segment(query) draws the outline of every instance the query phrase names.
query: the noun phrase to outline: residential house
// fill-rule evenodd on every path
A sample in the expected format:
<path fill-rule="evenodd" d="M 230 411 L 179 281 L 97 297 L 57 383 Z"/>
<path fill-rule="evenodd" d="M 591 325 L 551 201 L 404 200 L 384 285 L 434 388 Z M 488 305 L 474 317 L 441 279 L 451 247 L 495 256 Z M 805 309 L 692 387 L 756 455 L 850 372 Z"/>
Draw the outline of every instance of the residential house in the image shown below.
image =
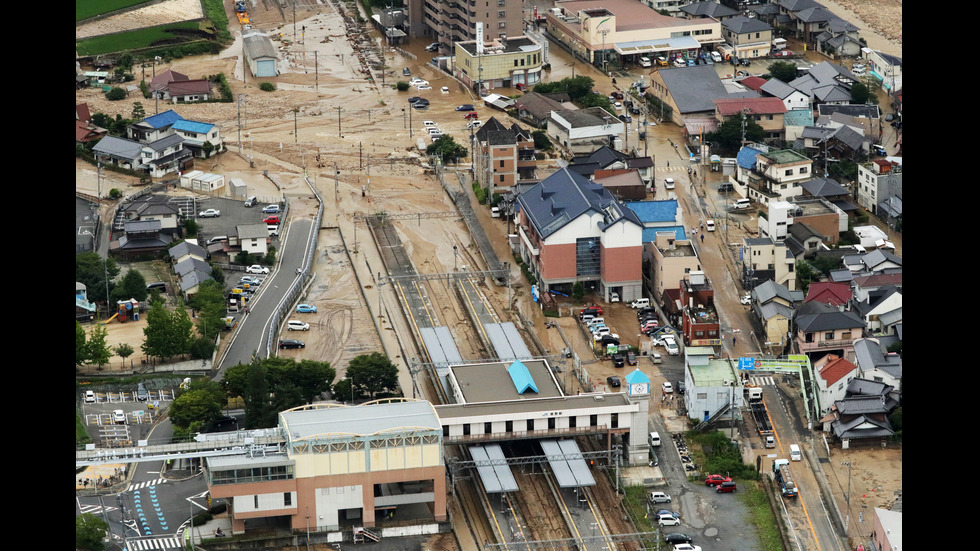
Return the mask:
<path fill-rule="evenodd" d="M 161 231 L 178 234 L 184 219 L 179 208 L 168 196 L 151 194 L 142 196 L 135 201 L 122 205 L 119 210 L 114 230 L 123 229 L 117 225 L 121 222 L 159 220 L 161 225 Z"/>
<path fill-rule="evenodd" d="M 811 359 L 829 354 L 833 354 L 850 361 L 854 361 L 853 341 L 863 336 L 865 323 L 858 314 L 838 307 L 817 302 L 809 302 L 801 305 L 797 310 L 794 321 L 795 327 L 795 349 L 800 353 L 808 355 Z"/>
<path fill-rule="evenodd" d="M 618 293 L 624 303 L 641 297 L 642 225 L 635 213 L 614 198 L 608 190 L 567 169 L 563 168 L 519 195 L 517 201 L 521 258 L 538 280 L 539 292 L 555 289 L 570 294 L 575 283 L 582 282 L 586 287 L 595 286 L 600 295 L 608 301 L 612 292 Z"/>
<path fill-rule="evenodd" d="M 740 59 L 754 59 L 768 56 L 772 47 L 772 27 L 767 23 L 757 18 L 740 15 L 722 20 L 722 35 L 726 42 L 733 46 L 736 57 Z"/>
<path fill-rule="evenodd" d="M 870 336 L 889 335 L 895 334 L 895 326 L 902 323 L 902 292 L 900 287 L 886 286 L 874 291 L 867 292 L 863 300 L 851 302 L 851 308 L 865 319 L 866 328 L 865 332 Z"/>
<path fill-rule="evenodd" d="M 851 202 L 851 194 L 849 190 L 832 179 L 826 178 L 815 178 L 801 183 L 802 191 L 802 198 L 823 199 L 829 202 L 842 211 L 850 217 L 857 213 L 858 207 Z"/>
<path fill-rule="evenodd" d="M 859 374 L 859 368 L 851 362 L 835 354 L 827 354 L 812 363 L 815 385 L 815 393 L 821 416 L 829 411 L 833 404 L 846 396 L 846 387 L 851 380 L 857 378 Z"/>
<path fill-rule="evenodd" d="M 895 160 L 890 159 L 877 159 L 858 165 L 857 188 L 857 202 L 862 207 L 893 222 L 901 215 L 902 183 L 902 167 L 900 159 Z M 897 204 L 898 210 L 889 210 L 893 208 Z"/>
<path fill-rule="evenodd" d="M 169 136 L 173 134 L 172 126 L 178 121 L 184 119 L 172 109 L 164 112 L 144 118 L 143 120 L 129 125 L 127 128 L 127 136 L 132 140 L 144 143 L 150 143 Z"/>
<path fill-rule="evenodd" d="M 858 443 L 876 447 L 885 445 L 888 438 L 895 434 L 887 416 L 898 406 L 898 402 L 890 397 L 893 388 L 885 384 L 854 377 L 847 385 L 844 398 L 837 400 L 820 420 L 824 424 L 824 429 L 832 433 L 841 443 L 842 449 L 847 449 L 853 444 Z"/>
<path fill-rule="evenodd" d="M 243 52 L 245 61 L 254 77 L 259 78 L 272 78 L 278 76 L 280 72 L 278 68 L 278 50 L 268 35 L 252 30 L 243 34 Z"/>
<path fill-rule="evenodd" d="M 902 259 L 894 254 L 880 249 L 876 249 L 866 253 L 860 253 L 852 255 L 845 255 L 843 261 L 845 266 L 853 272 L 876 273 L 890 271 L 900 271 L 902 266 Z"/>
<path fill-rule="evenodd" d="M 504 193 L 523 183 L 525 187 L 537 183 L 534 139 L 530 132 L 515 123 L 508 127 L 500 122 L 495 117 L 491 118 L 475 132 L 474 152 L 475 170 L 479 178 L 486 182 L 492 193 Z"/>
<path fill-rule="evenodd" d="M 790 328 L 795 311 L 796 305 L 802 303 L 804 297 L 802 291 L 792 291 L 785 286 L 768 279 L 755 287 L 750 292 L 752 313 L 756 316 L 752 320 L 755 331 L 763 345 L 777 355 L 788 345 L 791 333 Z"/>
<path fill-rule="evenodd" d="M 588 109 L 553 111 L 547 124 L 547 133 L 553 142 L 573 155 L 587 154 L 604 145 L 612 146 L 617 149 L 621 149 L 621 136 L 625 131 L 624 123 L 614 115 L 599 107 L 586 108 Z"/>
<path fill-rule="evenodd" d="M 859 104 L 849 103 L 847 104 L 820 104 L 816 106 L 817 116 L 815 124 L 819 126 L 838 127 L 844 125 L 850 126 L 870 140 L 880 141 L 883 130 L 881 119 L 881 109 L 878 105 L 865 103 Z"/>
<path fill-rule="evenodd" d="M 903 89 L 902 62 L 902 58 L 876 50 L 869 48 L 861 48 L 861 57 L 869 64 L 869 74 L 876 79 L 881 82 L 883 87 L 890 93 Z"/>
<path fill-rule="evenodd" d="M 519 119 L 532 125 L 538 128 L 546 128 L 548 120 L 550 119 L 552 111 L 556 111 L 566 109 L 563 103 L 569 101 L 567 94 L 541 94 L 534 92 L 528 92 L 515 100 L 515 105 Z"/>
<path fill-rule="evenodd" d="M 785 144 L 794 144 L 799 140 L 804 128 L 814 125 L 814 114 L 812 108 L 796 108 L 789 111 L 784 115 L 784 120 Z"/>
<path fill-rule="evenodd" d="M 774 201 L 769 203 L 767 211 L 760 214 L 758 225 L 760 237 L 769 237 L 778 241 L 786 239 L 790 234 L 790 228 L 800 222 L 810 227 L 813 232 L 822 236 L 824 241 L 829 244 L 836 244 L 839 240 L 839 234 L 848 230 L 848 217 L 842 210 L 824 199 L 805 199 L 798 197 L 791 202 L 787 201 Z"/>
<path fill-rule="evenodd" d="M 263 223 L 258 224 L 240 224 L 236 226 L 237 234 L 237 244 L 241 249 L 242 252 L 247 252 L 253 255 L 262 256 L 268 254 L 268 247 L 270 240 L 268 226 Z M 229 235 L 230 240 L 233 238 Z M 235 243 L 228 243 L 232 245 Z"/>
<path fill-rule="evenodd" d="M 651 231 L 654 236 L 652 240 L 648 240 L 644 236 L 644 285 L 653 291 L 649 294 L 665 305 L 680 300 L 679 282 L 693 272 L 702 272 L 702 267 L 698 255 L 690 240 L 684 237 L 683 228 L 678 228 L 681 237 L 674 231 L 664 229 L 660 230 L 644 229 L 644 235 Z M 675 293 L 668 300 L 663 299 L 670 293 Z M 680 313 L 679 306 L 674 313 Z"/>
<path fill-rule="evenodd" d="M 813 106 L 821 104 L 851 104 L 851 86 L 860 79 L 843 66 L 824 61 L 812 67 L 804 74 L 791 81 L 788 85 L 802 92 L 808 96 Z"/>
<path fill-rule="evenodd" d="M 853 58 L 860 54 L 862 47 L 858 27 L 837 16 L 825 8 L 814 8 L 798 12 L 798 20 L 802 25 L 802 31 L 804 40 L 815 45 L 815 50 L 833 58 Z"/>
<path fill-rule="evenodd" d="M 772 97 L 759 97 L 753 98 L 714 99 L 716 108 L 715 115 L 719 122 L 724 122 L 734 118 L 744 117 L 757 123 L 765 131 L 765 141 L 783 140 L 784 134 L 784 123 L 783 116 L 788 111 L 782 100 Z"/>
<path fill-rule="evenodd" d="M 151 95 L 161 99 L 171 99 L 167 89 L 171 83 L 178 82 L 186 82 L 191 80 L 187 75 L 169 69 L 157 75 L 153 76 L 148 86 Z"/>
<path fill-rule="evenodd" d="M 614 197 L 621 201 L 633 201 L 645 199 L 647 194 L 647 187 L 637 170 L 633 170 L 625 169 L 601 170 L 595 172 L 593 179 L 594 182 L 601 185 L 610 191 Z"/>
<path fill-rule="evenodd" d="M 181 278 L 192 272 L 198 272 L 207 276 L 211 276 L 212 270 L 211 265 L 203 260 L 195 258 L 188 258 L 174 264 L 174 270 L 178 277 Z"/>
<path fill-rule="evenodd" d="M 672 15 L 679 18 L 696 19 L 711 18 L 720 22 L 724 22 L 726 20 L 739 15 L 739 12 L 716 1 L 700 1 L 685 4 L 679 7 L 678 13 Z"/>
<path fill-rule="evenodd" d="M 750 290 L 766 280 L 771 280 L 786 287 L 790 290 L 796 290 L 795 259 L 788 250 L 784 242 L 775 240 L 769 237 L 754 238 L 746 237 L 743 241 L 741 253 L 742 261 L 742 286 Z"/>
<path fill-rule="evenodd" d="M 637 172 L 647 186 L 652 186 L 654 165 L 652 158 L 648 156 L 642 157 L 635 157 L 607 146 L 603 146 L 584 155 L 574 157 L 568 167 L 572 171 L 591 179 L 595 178 L 598 172 L 624 169 Z"/>
<path fill-rule="evenodd" d="M 863 338 L 855 341 L 854 346 L 857 364 L 861 370 L 861 378 L 889 386 L 893 389 L 888 397 L 901 403 L 902 375 L 902 359 L 900 354 L 886 351 L 882 346 L 878 338 Z"/>
<path fill-rule="evenodd" d="M 192 259 L 202 261 L 206 261 L 209 255 L 205 249 L 199 245 L 190 241 L 185 240 L 172 247 L 167 251 L 173 265 Z"/>
<path fill-rule="evenodd" d="M 126 258 L 133 258 L 146 255 L 154 256 L 167 248 L 171 242 L 171 233 L 162 231 L 161 220 L 156 219 L 147 221 L 135 220 L 126 222 L 122 225 L 124 234 L 120 235 L 117 240 L 111 241 L 109 247 L 109 253 L 114 256 Z"/>
<path fill-rule="evenodd" d="M 760 93 L 750 90 L 734 93 L 729 93 L 713 66 L 699 65 L 694 67 L 674 68 L 663 68 L 650 75 L 651 83 L 645 93 L 656 99 L 650 110 L 650 114 L 663 120 L 669 120 L 680 126 L 685 126 L 686 120 L 693 117 L 714 118 L 716 110 L 714 101 L 718 99 L 759 97 Z"/>
<path fill-rule="evenodd" d="M 466 86 L 475 91 L 481 82 L 484 91 L 491 90 L 502 87 L 532 86 L 540 82 L 543 63 L 543 48 L 537 41 L 528 36 L 499 36 L 493 34 L 484 39 L 482 35 L 476 40 L 455 42 L 454 49 L 455 61 L 453 65 L 454 76 Z M 489 33 L 496 33 L 496 29 L 489 29 Z"/>
<path fill-rule="evenodd" d="M 902 288 L 902 272 L 867 274 L 857 274 L 847 271 L 851 277 L 847 283 L 852 287 L 854 300 L 859 301 L 864 301 L 869 300 L 871 293 L 887 287 L 891 287 Z"/>
<path fill-rule="evenodd" d="M 191 151 L 183 146 L 184 139 L 180 136 L 175 134 L 171 134 L 152 142 L 144 143 L 141 149 L 141 168 L 153 177 L 159 177 L 182 170 L 190 163 L 192 163 L 193 155 Z"/>
<path fill-rule="evenodd" d="M 806 94 L 782 81 L 775 78 L 771 78 L 756 89 L 766 96 L 777 98 L 782 101 L 787 111 L 798 109 L 809 109 L 811 106 L 810 97 Z M 746 79 L 741 81 L 744 85 Z"/>
<path fill-rule="evenodd" d="M 792 149 L 782 149 L 757 153 L 754 169 L 750 171 L 739 171 L 739 175 L 744 183 L 747 192 L 746 197 L 758 203 L 767 204 L 771 201 L 784 201 L 802 194 L 801 184 L 812 178 L 812 169 L 813 161 L 804 155 Z"/>
<path fill-rule="evenodd" d="M 796 261 L 813 258 L 817 252 L 824 246 L 823 243 L 829 238 L 802 222 L 797 221 L 789 226 L 789 232 L 784 241 L 790 253 Z"/>
<path fill-rule="evenodd" d="M 810 126 L 803 129 L 799 136 L 798 144 L 802 142 L 803 148 L 809 156 L 819 161 L 825 175 L 829 173 L 829 163 L 847 159 L 856 161 L 864 158 L 870 148 L 870 140 L 864 136 L 862 130 L 847 125 L 839 126 Z"/>
<path fill-rule="evenodd" d="M 206 79 L 196 79 L 169 83 L 167 89 L 167 93 L 172 103 L 182 103 L 202 101 L 206 101 L 214 98 L 212 83 Z"/>
<path fill-rule="evenodd" d="M 87 103 L 76 104 L 76 142 L 83 143 L 98 140 L 106 136 L 107 130 L 97 126 L 92 123 L 89 108 Z"/>
<path fill-rule="evenodd" d="M 218 127 L 214 124 L 185 120 L 178 120 L 171 126 L 175 134 L 183 138 L 183 147 L 191 151 L 195 157 L 206 158 L 212 153 L 219 153 L 225 149 Z"/>
<path fill-rule="evenodd" d="M 112 136 L 105 136 L 94 146 L 92 150 L 95 156 L 99 161 L 116 165 L 122 168 L 133 170 L 139 170 L 142 165 L 142 144 L 134 141 Z"/>
<path fill-rule="evenodd" d="M 719 316 L 714 304 L 714 290 L 703 271 L 695 271 L 687 274 L 679 283 L 680 295 L 679 299 L 682 306 L 682 322 L 680 326 L 681 336 L 687 346 L 718 346 L 722 344 Z"/>
<path fill-rule="evenodd" d="M 852 293 L 849 284 L 838 282 L 812 282 L 808 289 L 807 295 L 804 302 L 808 302 L 815 301 L 836 306 L 848 305 L 852 297 Z"/>

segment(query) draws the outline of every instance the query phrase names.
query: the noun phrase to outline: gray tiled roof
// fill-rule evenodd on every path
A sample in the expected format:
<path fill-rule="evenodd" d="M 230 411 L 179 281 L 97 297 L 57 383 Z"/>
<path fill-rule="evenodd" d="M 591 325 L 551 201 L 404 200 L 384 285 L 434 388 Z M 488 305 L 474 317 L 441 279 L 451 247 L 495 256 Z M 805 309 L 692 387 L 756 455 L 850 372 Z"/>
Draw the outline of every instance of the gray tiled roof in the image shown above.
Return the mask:
<path fill-rule="evenodd" d="M 708 112 L 714 112 L 715 108 L 714 100 L 730 97 L 713 66 L 700 65 L 695 67 L 673 68 L 660 69 L 659 73 L 681 113 Z"/>
<path fill-rule="evenodd" d="M 801 331 L 808 332 L 826 331 L 840 329 L 856 329 L 865 327 L 865 322 L 855 313 L 847 310 L 841 311 L 838 307 L 812 301 L 803 304 L 798 310 L 795 318 L 797 326 Z"/>
<path fill-rule="evenodd" d="M 764 32 L 771 31 L 773 27 L 757 18 L 750 18 L 743 15 L 739 15 L 722 21 L 722 27 L 729 29 L 734 33 L 740 34 L 754 32 Z"/>
<path fill-rule="evenodd" d="M 94 153 L 100 153 L 126 159 L 135 160 L 141 156 L 142 148 L 142 144 L 138 142 L 111 136 L 106 136 L 99 141 L 93 148 Z"/>
<path fill-rule="evenodd" d="M 701 1 L 682 6 L 679 10 L 690 15 L 701 16 L 709 16 L 715 18 L 720 18 L 733 16 L 739 13 L 739 12 L 714 1 Z"/>

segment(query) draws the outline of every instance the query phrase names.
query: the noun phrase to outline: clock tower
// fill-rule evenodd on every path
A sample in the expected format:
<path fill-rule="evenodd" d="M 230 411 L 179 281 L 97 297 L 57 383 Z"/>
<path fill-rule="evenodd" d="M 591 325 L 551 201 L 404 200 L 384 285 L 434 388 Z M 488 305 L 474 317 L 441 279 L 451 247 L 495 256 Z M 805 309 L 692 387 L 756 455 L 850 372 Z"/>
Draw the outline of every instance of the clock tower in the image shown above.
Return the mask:
<path fill-rule="evenodd" d="M 650 385 L 650 378 L 638 368 L 625 376 L 627 396 L 630 402 L 639 404 L 639 410 L 631 421 L 631 431 L 628 450 L 628 460 L 631 465 L 645 465 L 649 459 L 649 451 L 647 437 L 648 432 Z"/>

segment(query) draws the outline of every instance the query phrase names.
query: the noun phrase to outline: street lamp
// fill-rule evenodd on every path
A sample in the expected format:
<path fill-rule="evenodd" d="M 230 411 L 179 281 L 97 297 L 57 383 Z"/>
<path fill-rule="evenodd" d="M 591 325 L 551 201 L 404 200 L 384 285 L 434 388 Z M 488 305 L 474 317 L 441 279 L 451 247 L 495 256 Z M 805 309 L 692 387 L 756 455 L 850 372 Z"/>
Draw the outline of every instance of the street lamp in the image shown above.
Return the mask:
<path fill-rule="evenodd" d="M 458 250 L 457 245 L 453 245 L 454 259 L 454 272 L 457 271 L 457 266 Z"/>

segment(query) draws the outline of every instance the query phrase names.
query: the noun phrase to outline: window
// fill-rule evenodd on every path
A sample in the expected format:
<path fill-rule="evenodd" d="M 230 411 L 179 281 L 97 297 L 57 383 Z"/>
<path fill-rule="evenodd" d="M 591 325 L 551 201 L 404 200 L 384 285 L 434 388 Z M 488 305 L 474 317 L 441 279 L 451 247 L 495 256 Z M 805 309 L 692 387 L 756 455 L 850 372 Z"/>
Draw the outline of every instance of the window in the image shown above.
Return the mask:
<path fill-rule="evenodd" d="M 590 416 L 590 426 L 597 426 L 597 414 L 593 414 L 591 415 Z"/>
<path fill-rule="evenodd" d="M 830 331 L 832 332 L 825 332 L 824 335 L 824 340 L 834 340 L 834 332 Z"/>
<path fill-rule="evenodd" d="M 569 428 L 576 428 L 577 419 L 574 415 L 569 418 Z"/>
<path fill-rule="evenodd" d="M 554 417 L 549 417 L 548 420 L 548 430 L 552 430 L 556 428 L 556 418 Z"/>
<path fill-rule="evenodd" d="M 813 341 L 813 334 L 811 333 L 806 333 L 805 336 L 805 342 L 808 343 L 812 343 Z"/>
<path fill-rule="evenodd" d="M 500 168 L 503 168 L 505 163 L 505 161 L 504 160 L 500 160 L 499 163 Z"/>
<path fill-rule="evenodd" d="M 506 22 L 502 21 L 498 23 L 498 28 L 502 29 L 506 28 Z"/>
<path fill-rule="evenodd" d="M 463 425 L 463 435 L 465 436 L 469 436 L 470 434 L 470 423 L 469 425 L 468 423 Z"/>
<path fill-rule="evenodd" d="M 799 172 L 801 173 L 799 174 L 804 174 L 808 173 L 808 167 L 801 167 Z"/>
<path fill-rule="evenodd" d="M 505 432 L 509 433 L 513 432 L 513 420 L 509 420 L 505 422 Z"/>
<path fill-rule="evenodd" d="M 257 495 L 253 496 L 254 502 L 254 508 L 257 509 L 259 508 L 259 497 L 260 496 Z"/>
<path fill-rule="evenodd" d="M 284 506 L 288 507 L 292 505 L 292 496 L 290 492 L 285 492 L 283 495 L 283 502 Z"/>
<path fill-rule="evenodd" d="M 492 423 L 490 422 L 485 422 L 484 425 L 484 433 L 487 434 L 491 434 L 492 432 Z"/>
<path fill-rule="evenodd" d="M 528 419 L 526 425 L 526 430 L 529 431 L 533 431 L 534 429 L 534 419 Z"/>
<path fill-rule="evenodd" d="M 851 338 L 851 332 L 849 331 L 845 331 L 847 332 L 843 332 L 841 336 L 841 339 L 846 340 L 850 340 Z"/>
<path fill-rule="evenodd" d="M 506 12 L 504 11 L 498 11 L 498 18 L 502 19 L 506 17 Z"/>
<path fill-rule="evenodd" d="M 611 414 L 610 427 L 614 429 L 618 427 L 618 413 L 613 413 Z"/>
<path fill-rule="evenodd" d="M 442 426 L 443 432 L 443 437 L 445 438 L 449 436 L 449 427 L 448 425 L 444 425 Z"/>
<path fill-rule="evenodd" d="M 788 169 L 785 171 L 785 175 L 788 176 L 790 176 L 794 174 L 793 169 Z"/>

